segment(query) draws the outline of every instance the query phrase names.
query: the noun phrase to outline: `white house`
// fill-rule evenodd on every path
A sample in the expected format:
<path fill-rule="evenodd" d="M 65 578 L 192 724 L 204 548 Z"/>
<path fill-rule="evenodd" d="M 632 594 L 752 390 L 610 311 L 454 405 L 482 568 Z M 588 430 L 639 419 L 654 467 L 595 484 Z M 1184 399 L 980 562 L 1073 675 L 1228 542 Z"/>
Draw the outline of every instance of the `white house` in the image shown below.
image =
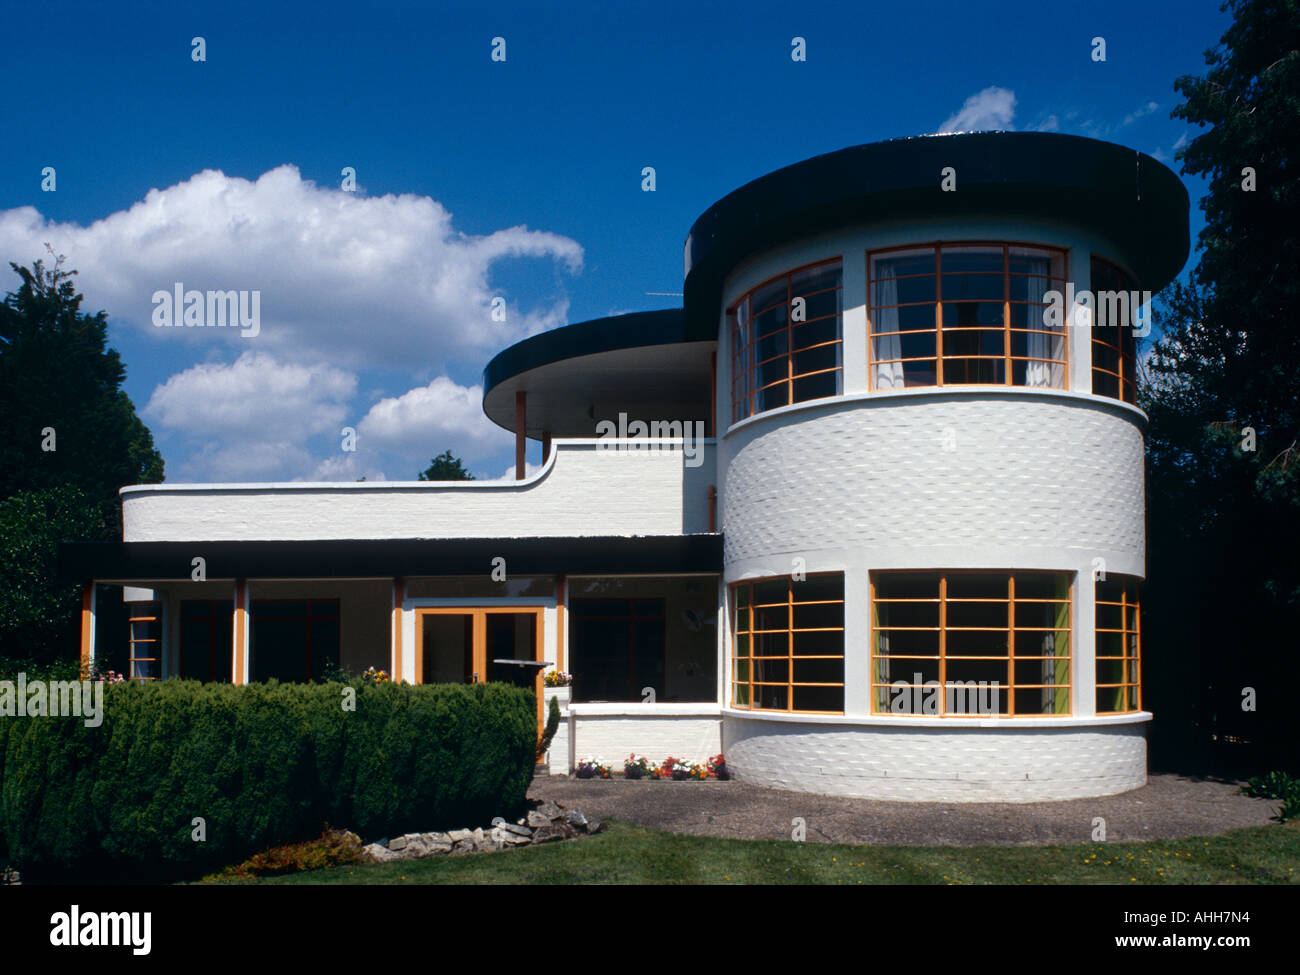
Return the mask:
<path fill-rule="evenodd" d="M 1142 330 L 1142 292 L 1157 292 L 1181 270 L 1189 251 L 1187 194 L 1175 174 L 1152 158 L 1110 143 L 1052 133 L 978 133 L 911 138 L 849 148 L 788 167 L 749 183 L 706 210 L 686 237 L 683 308 L 574 323 L 505 348 L 484 370 L 484 412 L 517 437 L 517 481 L 146 485 L 123 488 L 124 541 L 65 546 L 65 567 L 84 581 L 82 654 L 147 678 L 308 680 L 331 661 L 354 671 L 374 665 L 410 682 L 516 680 L 540 688 L 543 667 L 574 673 L 566 726 L 549 757 L 554 772 L 587 754 L 617 764 L 630 752 L 701 760 L 722 751 L 738 779 L 778 788 L 899 800 L 1029 801 L 1113 794 L 1145 783 L 1147 711 L 1142 709 L 1139 597 L 1144 564 L 1143 412 L 1135 405 L 1135 331 Z M 542 469 L 523 477 L 526 439 L 543 441 Z"/>

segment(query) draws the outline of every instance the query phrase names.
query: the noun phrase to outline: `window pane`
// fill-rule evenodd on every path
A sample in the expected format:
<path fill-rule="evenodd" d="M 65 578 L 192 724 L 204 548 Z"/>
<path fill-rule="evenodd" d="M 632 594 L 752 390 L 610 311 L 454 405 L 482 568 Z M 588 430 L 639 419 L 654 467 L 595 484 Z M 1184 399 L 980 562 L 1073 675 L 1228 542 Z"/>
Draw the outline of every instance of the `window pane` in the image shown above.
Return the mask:
<path fill-rule="evenodd" d="M 760 391 L 755 398 L 758 404 L 758 412 L 769 410 L 788 405 L 789 401 L 788 384 L 782 383 Z"/>
<path fill-rule="evenodd" d="M 839 311 L 840 293 L 838 289 L 805 297 L 804 322 L 835 316 Z"/>
<path fill-rule="evenodd" d="M 791 276 L 791 289 L 792 295 L 806 295 L 816 292 L 840 288 L 840 266 L 837 262 L 817 266 L 799 271 Z"/>
<path fill-rule="evenodd" d="M 1004 349 L 1005 332 L 1001 329 L 959 329 L 953 330 L 945 328 L 942 338 L 945 357 L 952 356 L 1001 356 Z"/>
<path fill-rule="evenodd" d="M 920 598 L 939 599 L 940 577 L 935 573 L 881 573 L 875 580 L 875 594 L 878 599 Z"/>
<path fill-rule="evenodd" d="M 796 686 L 793 691 L 793 711 L 825 711 L 838 713 L 843 711 L 844 691 L 842 687 L 800 687 Z"/>
<path fill-rule="evenodd" d="M 1004 280 L 1002 274 L 955 274 L 943 273 L 941 284 L 941 296 L 944 301 L 968 301 L 977 300 L 1002 302 L 1004 295 Z"/>
<path fill-rule="evenodd" d="M 933 275 L 935 271 L 934 254 L 933 248 L 926 248 L 913 251 L 892 252 L 886 257 L 873 258 L 872 277 L 877 278 L 890 274 L 900 278 L 915 275 Z"/>
<path fill-rule="evenodd" d="M 942 269 L 945 273 L 952 272 L 1002 272 L 1004 268 L 1003 253 L 1001 247 L 995 248 L 952 246 L 946 246 L 941 249 L 942 259 Z"/>
<path fill-rule="evenodd" d="M 793 372 L 796 377 L 809 373 L 835 368 L 838 364 L 839 345 L 826 345 L 817 348 L 795 353 L 793 357 Z M 828 377 L 833 391 L 834 381 L 834 375 Z"/>
<path fill-rule="evenodd" d="M 760 288 L 753 292 L 750 301 L 750 306 L 755 316 L 760 317 L 769 310 L 775 307 L 780 309 L 780 314 L 784 316 L 784 310 L 788 296 L 788 283 L 786 279 L 782 278 Z"/>
<path fill-rule="evenodd" d="M 1023 332 L 1012 330 L 1011 335 L 1011 355 L 1022 358 L 1027 357 L 1039 359 L 1064 360 L 1065 354 L 1064 336 L 1040 332 Z"/>
<path fill-rule="evenodd" d="M 972 359 L 962 358 L 944 359 L 944 384 L 1004 384 L 1005 362 L 1000 359 Z"/>
<path fill-rule="evenodd" d="M 839 374 L 835 372 L 827 372 L 795 380 L 793 384 L 794 389 L 793 402 L 800 402 L 837 395 Z"/>
<path fill-rule="evenodd" d="M 826 343 L 836 342 L 839 336 L 837 322 L 832 319 L 818 321 L 796 325 L 792 331 L 792 345 L 795 350 L 804 349 Z"/>
<path fill-rule="evenodd" d="M 1003 303 L 997 302 L 964 301 L 945 301 L 943 305 L 943 323 L 945 329 L 984 326 L 1004 326 Z M 947 341 L 947 333 L 945 333 L 945 349 Z"/>
<path fill-rule="evenodd" d="M 881 333 L 896 331 L 933 330 L 935 326 L 935 305 L 913 305 L 898 308 L 887 314 L 878 311 L 873 324 L 873 333 Z"/>

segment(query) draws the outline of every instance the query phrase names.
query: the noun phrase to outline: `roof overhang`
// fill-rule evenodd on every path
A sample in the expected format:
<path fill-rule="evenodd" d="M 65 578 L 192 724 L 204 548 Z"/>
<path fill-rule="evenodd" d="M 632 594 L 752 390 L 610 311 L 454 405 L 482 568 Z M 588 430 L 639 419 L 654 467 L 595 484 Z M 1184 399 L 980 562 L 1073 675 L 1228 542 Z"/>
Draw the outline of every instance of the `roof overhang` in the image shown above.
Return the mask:
<path fill-rule="evenodd" d="M 621 575 L 655 573 L 722 572 L 722 534 L 672 536 L 613 536 L 360 540 L 199 542 L 64 542 L 59 547 L 59 575 L 66 580 L 161 581 L 191 581 L 195 556 L 204 558 L 206 579 L 260 579 L 386 578 L 420 576 L 477 575 L 487 573 L 497 556 L 505 559 L 511 575 L 556 574 Z"/>
<path fill-rule="evenodd" d="M 1177 174 L 1150 156 L 1112 143 L 1057 133 L 1021 132 L 983 132 L 913 137 L 852 147 L 797 163 L 752 181 L 714 204 L 694 224 L 685 242 L 685 328 L 716 330 L 724 279 L 745 259 L 780 245 L 850 226 L 948 216 L 963 217 L 986 214 L 1054 219 L 1096 232 L 1123 250 L 1118 257 L 1135 272 L 1143 289 L 1158 292 L 1180 272 L 1189 254 L 1189 197 Z M 955 171 L 956 191 L 944 192 L 940 173 L 948 166 Z"/>
<path fill-rule="evenodd" d="M 526 393 L 525 436 L 537 439 L 548 433 L 554 437 L 591 437 L 600 420 L 618 421 L 619 411 L 635 419 L 704 419 L 710 410 L 710 355 L 717 341 L 712 332 L 688 335 L 681 310 L 671 309 L 622 315 L 573 324 L 535 335 L 502 351 L 489 362 L 483 373 L 484 412 L 494 423 L 515 433 L 516 392 Z"/>

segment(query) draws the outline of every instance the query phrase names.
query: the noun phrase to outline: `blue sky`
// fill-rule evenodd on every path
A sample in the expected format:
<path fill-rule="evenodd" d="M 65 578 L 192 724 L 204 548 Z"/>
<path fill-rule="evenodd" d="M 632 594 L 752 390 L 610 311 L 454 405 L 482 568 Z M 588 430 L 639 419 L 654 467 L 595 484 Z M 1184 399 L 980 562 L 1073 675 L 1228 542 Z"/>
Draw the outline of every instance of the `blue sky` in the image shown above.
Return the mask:
<path fill-rule="evenodd" d="M 153 432 L 172 481 L 410 478 L 448 447 L 481 478 L 502 476 L 512 459 L 511 437 L 481 416 L 480 370 L 493 353 L 532 332 L 608 314 L 670 306 L 679 300 L 646 293 L 681 291 L 683 239 L 695 217 L 727 192 L 773 169 L 845 146 L 950 128 L 1044 129 L 1098 137 L 1143 150 L 1167 162 L 1196 129 L 1169 118 L 1177 76 L 1204 73 L 1204 57 L 1230 23 L 1216 2 L 800 4 L 791 3 L 517 4 L 365 3 L 54 3 L 6 4 L 8 95 L 0 109 L 0 257 L 28 265 L 50 245 L 76 269 L 90 310 L 105 309 L 128 370 L 127 391 Z M 154 328 L 152 295 L 179 282 L 189 288 L 260 291 L 260 330 Z M 344 426 L 360 431 L 355 452 L 340 449 Z M 794 36 L 806 38 L 807 61 L 790 59 Z M 656 192 L 641 191 L 644 166 L 656 168 Z M 506 322 L 491 321 L 490 302 L 505 297 Z M 1092 61 L 1090 41 L 1106 38 L 1106 62 Z M 341 190 L 343 167 L 356 169 L 356 191 Z M 493 37 L 505 39 L 505 62 L 491 60 Z M 195 36 L 205 39 L 206 61 L 191 59 Z M 55 168 L 55 191 L 41 190 L 45 167 Z M 1183 177 L 1195 203 L 1205 186 Z"/>

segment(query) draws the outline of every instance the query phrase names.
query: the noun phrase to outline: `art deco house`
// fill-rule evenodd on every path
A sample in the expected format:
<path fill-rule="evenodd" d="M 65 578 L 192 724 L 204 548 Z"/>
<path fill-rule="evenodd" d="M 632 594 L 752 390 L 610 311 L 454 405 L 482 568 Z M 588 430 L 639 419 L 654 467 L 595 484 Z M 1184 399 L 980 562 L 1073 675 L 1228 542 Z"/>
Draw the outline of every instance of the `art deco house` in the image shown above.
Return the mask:
<path fill-rule="evenodd" d="M 701 760 L 722 750 L 738 778 L 770 787 L 901 800 L 1031 801 L 1118 793 L 1146 782 L 1146 712 L 1142 704 L 1140 586 L 1144 571 L 1143 412 L 1135 405 L 1135 332 L 1144 326 L 1130 292 L 1157 292 L 1181 270 L 1188 253 L 1188 196 L 1177 177 L 1152 157 L 1108 143 L 1051 133 L 980 133 L 911 138 L 849 148 L 790 166 L 749 183 L 706 210 L 686 237 L 683 307 L 579 323 L 531 337 L 499 353 L 484 370 L 484 411 L 517 438 L 520 476 L 514 482 L 167 484 L 123 488 L 124 541 L 66 547 L 64 564 L 84 581 L 83 653 L 143 677 L 226 681 L 309 680 L 332 662 L 354 671 L 375 665 L 411 682 L 513 680 L 541 687 L 542 668 L 573 673 L 564 728 L 549 757 L 554 772 L 587 755 L 617 764 L 630 752 Z M 543 442 L 542 468 L 523 477 L 526 439 Z"/>

